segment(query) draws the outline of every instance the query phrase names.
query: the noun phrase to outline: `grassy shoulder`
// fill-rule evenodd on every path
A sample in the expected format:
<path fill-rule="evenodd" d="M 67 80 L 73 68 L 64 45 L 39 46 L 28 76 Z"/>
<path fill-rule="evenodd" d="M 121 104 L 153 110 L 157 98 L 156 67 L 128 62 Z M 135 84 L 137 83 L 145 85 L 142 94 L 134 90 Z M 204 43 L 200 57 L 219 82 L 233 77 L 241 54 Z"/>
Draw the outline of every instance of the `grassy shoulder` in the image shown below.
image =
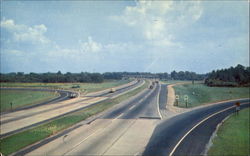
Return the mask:
<path fill-rule="evenodd" d="M 59 96 L 59 93 L 40 91 L 34 91 L 8 90 L 0 90 L 0 111 L 2 112 L 6 111 L 11 110 L 11 103 L 12 105 L 12 109 L 29 105 L 32 105 L 40 103 L 46 101 L 50 100 Z"/>
<path fill-rule="evenodd" d="M 185 107 L 185 101 L 184 96 L 187 95 L 188 97 L 188 107 L 193 107 L 204 104 L 226 100 L 241 98 L 249 98 L 249 88 L 245 87 L 209 87 L 201 83 L 196 83 L 194 84 L 186 84 L 178 85 L 174 86 L 175 94 L 175 95 L 179 95 L 179 107 Z"/>
<path fill-rule="evenodd" d="M 219 128 L 217 134 L 218 135 L 214 138 L 212 147 L 208 150 L 208 155 L 239 155 L 237 156 L 244 155 L 249 155 L 250 148 L 249 137 L 250 137 L 249 132 L 250 134 L 249 127 L 249 117 L 250 109 L 248 108 L 241 111 L 240 111 L 238 116 L 234 114 L 225 121 Z"/>
<path fill-rule="evenodd" d="M 148 86 L 148 82 L 142 86 L 125 94 L 113 99 L 109 99 L 92 106 L 86 109 L 69 114 L 57 119 L 26 131 L 19 133 L 13 135 L 5 138 L 1 139 L 0 148 L 1 153 L 5 154 L 3 155 L 8 155 L 21 149 L 27 146 L 59 132 L 81 121 L 86 119 L 91 116 L 101 112 L 113 106 L 114 105 L 119 103 L 137 94 L 147 87 Z M 18 144 L 16 143 L 21 143 L 22 144 Z"/>
<path fill-rule="evenodd" d="M 1 83 L 1 87 L 17 87 L 36 88 L 43 88 L 58 89 L 62 89 L 73 90 L 83 92 L 93 92 L 102 90 L 113 87 L 125 84 L 130 82 L 132 80 L 111 80 L 100 83 Z"/>

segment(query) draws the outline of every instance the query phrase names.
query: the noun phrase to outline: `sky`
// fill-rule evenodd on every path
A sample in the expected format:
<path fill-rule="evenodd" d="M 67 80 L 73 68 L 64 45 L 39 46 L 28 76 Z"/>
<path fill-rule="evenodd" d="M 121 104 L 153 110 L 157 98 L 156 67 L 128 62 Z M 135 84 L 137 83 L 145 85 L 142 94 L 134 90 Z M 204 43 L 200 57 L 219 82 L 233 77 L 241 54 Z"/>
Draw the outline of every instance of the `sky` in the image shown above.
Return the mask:
<path fill-rule="evenodd" d="M 12 1 L 2 0 L 1 2 L 1 21 L 0 25 L 1 59 L 0 73 L 17 72 L 35 72 L 39 73 L 48 72 L 56 72 L 60 70 L 62 72 L 120 72 L 124 71 L 133 72 L 170 72 L 174 70 L 179 71 L 193 71 L 199 73 L 206 73 L 216 69 L 226 68 L 240 64 L 249 67 L 249 1 L 176 1 L 178 0 L 154 1 L 120 1 L 83 1 Z"/>

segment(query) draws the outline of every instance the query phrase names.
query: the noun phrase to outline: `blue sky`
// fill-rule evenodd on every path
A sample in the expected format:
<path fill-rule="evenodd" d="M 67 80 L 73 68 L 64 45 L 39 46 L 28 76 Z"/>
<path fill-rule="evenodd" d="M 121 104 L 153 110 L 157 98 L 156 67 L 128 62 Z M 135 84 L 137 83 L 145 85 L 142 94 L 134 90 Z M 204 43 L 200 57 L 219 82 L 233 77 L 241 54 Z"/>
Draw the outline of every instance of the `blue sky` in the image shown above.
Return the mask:
<path fill-rule="evenodd" d="M 249 7 L 247 1 L 167 1 L 1 1 L 1 72 L 56 72 L 59 70 L 63 72 L 107 72 L 112 71 L 167 72 L 183 70 L 193 71 L 199 73 L 205 73 L 215 69 L 225 68 L 239 64 L 249 66 Z"/>

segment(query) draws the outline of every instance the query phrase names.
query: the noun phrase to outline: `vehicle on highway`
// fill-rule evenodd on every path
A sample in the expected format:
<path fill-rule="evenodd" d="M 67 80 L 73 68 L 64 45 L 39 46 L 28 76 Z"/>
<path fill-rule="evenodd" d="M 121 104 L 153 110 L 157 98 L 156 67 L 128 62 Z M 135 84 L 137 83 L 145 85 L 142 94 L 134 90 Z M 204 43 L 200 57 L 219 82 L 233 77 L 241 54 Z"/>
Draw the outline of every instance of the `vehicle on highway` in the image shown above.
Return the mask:
<path fill-rule="evenodd" d="M 110 91 L 110 93 L 113 93 L 117 90 L 115 88 L 111 88 Z"/>
<path fill-rule="evenodd" d="M 72 98 L 76 98 L 77 96 L 77 94 L 75 93 L 71 93 L 69 97 Z"/>
<path fill-rule="evenodd" d="M 153 89 L 153 85 L 150 85 L 149 89 Z"/>

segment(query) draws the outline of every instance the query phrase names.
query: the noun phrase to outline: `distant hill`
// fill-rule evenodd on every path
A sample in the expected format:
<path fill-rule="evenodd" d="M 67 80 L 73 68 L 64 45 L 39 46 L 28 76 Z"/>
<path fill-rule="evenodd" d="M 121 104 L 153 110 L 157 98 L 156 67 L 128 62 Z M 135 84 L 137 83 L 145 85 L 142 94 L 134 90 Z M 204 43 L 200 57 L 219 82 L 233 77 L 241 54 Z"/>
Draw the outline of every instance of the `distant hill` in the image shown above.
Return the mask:
<path fill-rule="evenodd" d="M 229 86 L 233 87 L 244 86 L 250 86 L 250 67 L 245 67 L 239 64 L 235 67 L 231 67 L 227 69 L 223 69 L 215 71 L 210 72 L 207 77 L 205 80 L 205 84 L 209 86 Z"/>

